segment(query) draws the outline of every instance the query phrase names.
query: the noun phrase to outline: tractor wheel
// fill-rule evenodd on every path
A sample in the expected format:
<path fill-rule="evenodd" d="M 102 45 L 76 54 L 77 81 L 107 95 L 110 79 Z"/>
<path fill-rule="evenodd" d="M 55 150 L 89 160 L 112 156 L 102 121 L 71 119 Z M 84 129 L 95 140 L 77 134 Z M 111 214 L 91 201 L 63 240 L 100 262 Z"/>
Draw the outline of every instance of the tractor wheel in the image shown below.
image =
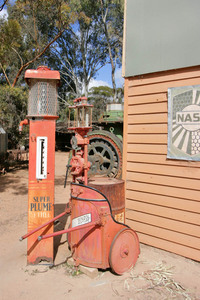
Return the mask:
<path fill-rule="evenodd" d="M 102 130 L 95 130 L 88 134 L 89 141 L 88 150 L 88 159 L 91 163 L 91 168 L 89 172 L 90 175 L 99 175 L 111 177 L 116 178 L 120 178 L 122 171 L 122 143 L 119 138 L 112 133 Z"/>

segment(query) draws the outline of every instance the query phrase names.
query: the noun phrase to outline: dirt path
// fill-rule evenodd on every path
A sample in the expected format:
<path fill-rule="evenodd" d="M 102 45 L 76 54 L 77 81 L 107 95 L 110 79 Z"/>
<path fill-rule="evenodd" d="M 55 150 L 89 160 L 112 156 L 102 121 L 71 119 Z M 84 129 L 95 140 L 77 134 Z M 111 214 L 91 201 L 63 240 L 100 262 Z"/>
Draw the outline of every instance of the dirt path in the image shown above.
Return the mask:
<path fill-rule="evenodd" d="M 55 267 L 50 269 L 48 265 L 30 266 L 26 266 L 26 241 L 19 242 L 19 237 L 27 232 L 27 203 L 28 169 L 11 171 L 5 175 L 0 176 L 0 285 L 0 300 L 26 300 L 39 299 L 46 300 L 61 299 L 77 300 L 114 299 L 184 299 L 200 299 L 200 287 L 199 283 L 200 273 L 200 264 L 176 255 L 157 249 L 147 246 L 141 244 L 141 253 L 137 263 L 132 271 L 121 276 L 113 275 L 110 271 L 100 272 L 97 278 L 92 279 L 83 274 L 76 275 L 72 269 L 66 265 L 65 260 L 70 254 L 67 247 L 66 236 L 63 235 L 61 240 L 55 240 Z M 56 214 L 64 210 L 65 205 L 69 198 L 69 184 L 66 189 L 63 188 L 65 169 L 67 158 L 67 153 L 56 152 L 56 159 L 55 197 L 56 209 Z M 65 217 L 57 225 L 59 230 L 66 227 L 68 222 Z"/>

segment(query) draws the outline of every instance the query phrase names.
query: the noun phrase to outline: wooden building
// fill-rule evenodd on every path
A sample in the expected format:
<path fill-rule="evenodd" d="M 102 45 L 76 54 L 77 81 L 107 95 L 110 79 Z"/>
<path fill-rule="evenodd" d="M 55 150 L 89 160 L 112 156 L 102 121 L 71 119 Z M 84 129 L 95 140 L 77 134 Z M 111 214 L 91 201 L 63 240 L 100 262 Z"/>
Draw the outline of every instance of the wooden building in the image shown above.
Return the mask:
<path fill-rule="evenodd" d="M 168 158 L 167 154 L 169 145 L 169 88 L 191 86 L 191 87 L 200 85 L 200 20 L 199 16 L 200 4 L 199 0 L 125 0 L 124 48 L 123 73 L 125 80 L 123 162 L 123 177 L 126 182 L 126 223 L 138 232 L 140 242 L 172 252 L 195 260 L 200 261 L 200 158 L 198 155 L 195 159 Z"/>

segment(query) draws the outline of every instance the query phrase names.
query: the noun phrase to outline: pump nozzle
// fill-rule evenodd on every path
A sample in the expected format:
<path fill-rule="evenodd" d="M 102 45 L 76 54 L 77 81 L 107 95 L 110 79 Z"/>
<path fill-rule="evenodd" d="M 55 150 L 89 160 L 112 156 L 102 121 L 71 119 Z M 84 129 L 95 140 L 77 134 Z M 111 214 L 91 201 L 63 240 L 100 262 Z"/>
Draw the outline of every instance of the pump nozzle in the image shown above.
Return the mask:
<path fill-rule="evenodd" d="M 23 129 L 23 126 L 26 125 L 30 124 L 29 123 L 29 120 L 28 119 L 24 119 L 24 120 L 20 122 L 19 127 L 19 131 L 20 135 Z"/>

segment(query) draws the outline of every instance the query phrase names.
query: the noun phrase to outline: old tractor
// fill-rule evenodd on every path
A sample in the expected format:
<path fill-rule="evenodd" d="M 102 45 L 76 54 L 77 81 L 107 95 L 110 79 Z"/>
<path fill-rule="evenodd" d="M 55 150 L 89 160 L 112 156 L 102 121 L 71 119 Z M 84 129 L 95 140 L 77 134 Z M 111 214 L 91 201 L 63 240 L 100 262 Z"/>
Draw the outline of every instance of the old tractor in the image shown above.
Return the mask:
<path fill-rule="evenodd" d="M 88 158 L 92 166 L 90 170 L 90 174 L 95 175 L 106 176 L 116 178 L 120 178 L 122 170 L 122 151 L 123 147 L 122 143 L 123 133 L 123 104 L 119 103 L 115 103 L 111 104 L 107 104 L 106 112 L 102 113 L 99 118 L 97 122 L 93 122 L 93 127 L 95 130 L 89 132 L 88 135 L 90 143 L 88 147 Z"/>

